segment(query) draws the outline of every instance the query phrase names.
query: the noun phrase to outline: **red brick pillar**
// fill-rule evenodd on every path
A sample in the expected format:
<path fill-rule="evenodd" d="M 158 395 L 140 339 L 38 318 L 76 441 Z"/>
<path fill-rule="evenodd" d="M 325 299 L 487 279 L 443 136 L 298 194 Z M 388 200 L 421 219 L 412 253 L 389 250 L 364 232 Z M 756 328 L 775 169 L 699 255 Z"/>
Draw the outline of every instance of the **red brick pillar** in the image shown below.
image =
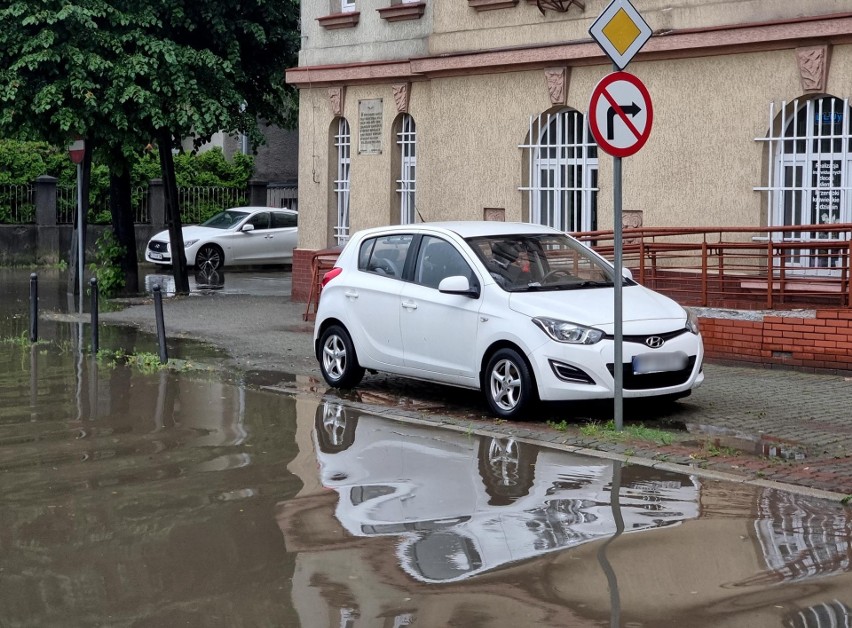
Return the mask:
<path fill-rule="evenodd" d="M 310 295 L 311 288 L 312 274 L 311 260 L 316 250 L 296 248 L 293 252 L 292 273 L 292 283 L 291 300 L 294 302 L 307 302 Z"/>

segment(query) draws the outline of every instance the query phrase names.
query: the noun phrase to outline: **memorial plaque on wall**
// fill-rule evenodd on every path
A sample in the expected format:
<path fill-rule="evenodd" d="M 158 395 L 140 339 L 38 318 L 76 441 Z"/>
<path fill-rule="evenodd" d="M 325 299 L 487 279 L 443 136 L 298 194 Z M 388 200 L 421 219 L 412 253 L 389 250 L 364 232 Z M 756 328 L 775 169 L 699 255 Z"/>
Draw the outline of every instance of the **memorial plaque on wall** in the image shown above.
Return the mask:
<path fill-rule="evenodd" d="M 382 150 L 382 125 L 383 103 L 382 99 L 359 100 L 359 138 L 358 153 L 364 155 L 377 154 L 381 154 Z"/>

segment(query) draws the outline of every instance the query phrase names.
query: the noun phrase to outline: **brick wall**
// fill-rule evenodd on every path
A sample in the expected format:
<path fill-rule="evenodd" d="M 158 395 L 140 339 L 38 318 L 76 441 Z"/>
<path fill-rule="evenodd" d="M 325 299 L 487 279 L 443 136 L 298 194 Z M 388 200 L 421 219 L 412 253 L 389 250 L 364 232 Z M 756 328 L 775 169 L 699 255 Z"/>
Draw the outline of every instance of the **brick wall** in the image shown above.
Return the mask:
<path fill-rule="evenodd" d="M 292 286 L 291 299 L 295 302 L 307 302 L 310 294 L 311 286 L 311 261 L 315 250 L 301 249 L 296 248 L 293 252 L 292 273 Z"/>
<path fill-rule="evenodd" d="M 852 310 L 817 310 L 815 318 L 806 318 L 765 315 L 761 321 L 754 321 L 705 317 L 700 318 L 706 358 L 765 364 L 775 364 L 822 371 L 852 371 Z"/>

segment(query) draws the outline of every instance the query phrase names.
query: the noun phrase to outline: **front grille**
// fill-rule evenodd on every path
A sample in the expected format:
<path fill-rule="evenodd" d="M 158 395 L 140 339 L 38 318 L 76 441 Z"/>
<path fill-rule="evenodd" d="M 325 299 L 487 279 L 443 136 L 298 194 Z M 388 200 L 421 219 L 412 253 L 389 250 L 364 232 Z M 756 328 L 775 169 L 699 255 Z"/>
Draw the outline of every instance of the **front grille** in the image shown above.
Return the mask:
<path fill-rule="evenodd" d="M 627 362 L 623 366 L 623 388 L 627 390 L 648 390 L 671 387 L 683 384 L 689 379 L 695 364 L 696 356 L 690 356 L 684 369 L 676 371 L 642 374 L 634 374 L 632 364 Z M 614 376 L 614 372 L 613 363 L 608 363 L 607 367 L 610 373 Z"/>
<path fill-rule="evenodd" d="M 148 249 L 153 252 L 166 253 L 168 252 L 168 243 L 166 242 L 153 240 L 149 242 Z"/>
<path fill-rule="evenodd" d="M 681 329 L 673 331 L 655 334 L 637 335 L 623 335 L 623 342 L 635 343 L 645 345 L 648 337 L 660 337 L 666 342 L 683 334 L 689 331 L 685 328 L 681 328 Z M 610 334 L 606 334 L 603 338 L 614 340 L 614 335 Z"/>

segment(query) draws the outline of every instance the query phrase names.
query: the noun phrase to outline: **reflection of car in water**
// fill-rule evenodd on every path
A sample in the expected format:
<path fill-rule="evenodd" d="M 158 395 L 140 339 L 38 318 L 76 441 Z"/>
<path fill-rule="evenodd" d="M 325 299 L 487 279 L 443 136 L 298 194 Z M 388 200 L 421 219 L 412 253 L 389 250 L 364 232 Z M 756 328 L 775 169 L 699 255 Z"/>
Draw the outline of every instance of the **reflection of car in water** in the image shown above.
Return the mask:
<path fill-rule="evenodd" d="M 316 415 L 317 453 L 323 485 L 339 493 L 335 516 L 353 536 L 400 535 L 397 553 L 402 566 L 412 577 L 424 582 L 447 582 L 467 578 L 505 564 L 613 535 L 617 530 L 610 502 L 611 462 L 544 448 L 510 439 L 465 434 L 393 421 L 333 403 L 320 405 Z M 698 516 L 698 485 L 692 478 L 638 466 L 624 468 L 619 499 L 626 533 L 665 526 Z"/>

